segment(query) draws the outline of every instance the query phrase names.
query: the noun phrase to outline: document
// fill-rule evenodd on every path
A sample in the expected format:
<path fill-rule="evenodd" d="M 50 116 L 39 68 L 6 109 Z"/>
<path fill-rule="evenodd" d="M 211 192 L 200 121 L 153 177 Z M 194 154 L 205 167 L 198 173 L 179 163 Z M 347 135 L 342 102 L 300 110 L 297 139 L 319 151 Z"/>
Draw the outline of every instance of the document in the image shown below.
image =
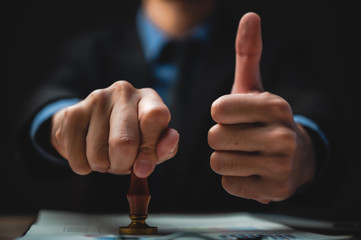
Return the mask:
<path fill-rule="evenodd" d="M 147 225 L 158 227 L 159 236 L 126 236 L 117 234 L 119 226 L 127 226 L 130 222 L 128 215 L 124 214 L 109 214 L 103 215 L 43 210 L 39 212 L 37 220 L 23 237 L 18 240 L 66 240 L 70 239 L 75 240 L 107 240 L 130 239 L 156 239 L 163 240 L 174 239 L 178 240 L 193 239 L 221 239 L 225 240 L 240 239 L 346 239 L 350 237 L 346 236 L 334 236 L 322 235 L 305 232 L 297 231 L 285 225 L 261 218 L 248 213 L 210 214 L 150 214 L 147 220 Z"/>

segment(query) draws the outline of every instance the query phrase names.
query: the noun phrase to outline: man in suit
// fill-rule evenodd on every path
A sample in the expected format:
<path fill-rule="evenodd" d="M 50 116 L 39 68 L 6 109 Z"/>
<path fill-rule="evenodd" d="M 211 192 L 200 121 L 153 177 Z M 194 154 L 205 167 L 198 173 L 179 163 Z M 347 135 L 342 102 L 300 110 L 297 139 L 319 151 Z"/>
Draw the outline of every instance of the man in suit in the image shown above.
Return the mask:
<path fill-rule="evenodd" d="M 287 53 L 271 37 L 265 42 L 262 70 L 260 64 L 262 49 L 261 23 L 258 14 L 248 13 L 240 20 L 235 40 L 236 25 L 223 14 L 215 0 L 182 1 L 143 0 L 134 22 L 105 28 L 73 41 L 64 49 L 53 74 L 34 97 L 27 127 L 23 134 L 29 134 L 27 146 L 30 142 L 41 159 L 71 168 L 76 174 L 89 175 L 90 189 L 86 198 L 91 210 L 97 205 L 100 209 L 113 209 L 113 204 L 105 205 L 109 200 L 91 196 L 93 188 L 110 192 L 119 185 L 128 186 L 127 175 L 132 169 L 138 177 L 150 177 L 153 209 L 160 211 L 258 210 L 268 208 L 262 204 L 306 197 L 312 188 L 317 189 L 316 179 L 321 178 L 327 158 L 327 140 L 320 129 L 324 115 L 314 112 L 314 106 L 298 104 L 308 97 L 307 93 L 301 98 L 298 87 L 301 82 L 302 90 L 317 89 L 305 71 L 294 70 L 289 65 Z M 91 172 L 110 173 L 111 177 Z M 272 64 L 276 58 L 281 64 Z M 117 194 L 125 195 L 125 189 Z M 277 94 L 263 90 L 274 90 Z"/>

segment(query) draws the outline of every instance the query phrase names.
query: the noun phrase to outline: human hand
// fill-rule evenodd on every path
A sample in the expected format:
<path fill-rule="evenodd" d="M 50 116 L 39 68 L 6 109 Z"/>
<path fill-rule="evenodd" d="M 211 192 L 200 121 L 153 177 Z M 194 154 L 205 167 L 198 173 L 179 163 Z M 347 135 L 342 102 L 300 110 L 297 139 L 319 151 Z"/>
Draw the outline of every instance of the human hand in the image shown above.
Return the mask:
<path fill-rule="evenodd" d="M 242 17 L 238 29 L 236 41 L 236 63 L 235 78 L 231 94 L 220 97 L 212 104 L 211 111 L 212 118 L 218 123 L 209 130 L 208 139 L 209 145 L 215 150 L 210 158 L 211 167 L 216 173 L 223 175 L 222 180 L 223 187 L 229 194 L 249 199 L 253 199 L 265 204 L 271 201 L 281 201 L 290 197 L 299 187 L 313 179 L 315 174 L 315 162 L 312 143 L 310 137 L 302 126 L 294 122 L 292 110 L 289 104 L 282 97 L 263 91 L 263 87 L 259 67 L 262 50 L 261 25 L 259 16 L 254 13 L 248 13 Z"/>
<path fill-rule="evenodd" d="M 143 178 L 148 176 L 154 171 L 155 165 L 171 158 L 177 153 L 179 136 L 177 131 L 167 127 L 170 120 L 170 112 L 157 93 L 153 90 L 148 88 L 136 89 L 129 83 L 125 81 L 117 81 L 108 88 L 95 90 L 84 100 L 74 105 L 57 112 L 52 119 L 51 142 L 54 147 L 68 162 L 73 171 L 81 175 L 88 174 L 92 171 L 105 172 L 116 174 L 128 174 L 132 168 L 137 176 Z"/>

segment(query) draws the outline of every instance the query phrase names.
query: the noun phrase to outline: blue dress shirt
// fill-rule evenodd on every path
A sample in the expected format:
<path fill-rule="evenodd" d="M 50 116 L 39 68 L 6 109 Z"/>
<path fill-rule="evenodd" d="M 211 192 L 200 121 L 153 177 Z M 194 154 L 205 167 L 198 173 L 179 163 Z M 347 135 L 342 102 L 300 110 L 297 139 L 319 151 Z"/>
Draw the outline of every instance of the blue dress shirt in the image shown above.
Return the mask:
<path fill-rule="evenodd" d="M 153 87 L 162 98 L 166 105 L 169 103 L 169 96 L 171 87 L 175 85 L 179 73 L 179 69 L 174 62 L 170 61 L 161 63 L 157 62 L 158 59 L 162 51 L 169 42 L 176 42 L 180 45 L 185 44 L 189 40 L 194 40 L 202 42 L 207 42 L 210 30 L 210 20 L 206 21 L 202 24 L 198 25 L 191 29 L 187 35 L 182 38 L 175 41 L 166 33 L 157 27 L 142 9 L 140 9 L 137 14 L 137 27 L 146 61 L 152 66 L 151 73 L 156 80 Z"/>

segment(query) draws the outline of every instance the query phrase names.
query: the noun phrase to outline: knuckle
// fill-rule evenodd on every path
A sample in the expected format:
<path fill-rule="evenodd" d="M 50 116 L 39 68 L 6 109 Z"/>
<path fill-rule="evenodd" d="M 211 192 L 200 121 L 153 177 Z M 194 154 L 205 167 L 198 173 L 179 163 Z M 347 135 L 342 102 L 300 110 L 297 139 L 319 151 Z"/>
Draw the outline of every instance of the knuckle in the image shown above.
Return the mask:
<path fill-rule="evenodd" d="M 282 99 L 274 96 L 272 100 L 268 102 L 268 106 L 267 107 L 271 109 L 271 111 L 279 114 L 280 113 L 285 112 L 283 111 L 288 110 L 287 107 L 287 103 Z"/>
<path fill-rule="evenodd" d="M 130 93 L 135 91 L 135 89 L 133 85 L 126 81 L 122 80 L 121 80 L 113 83 L 110 87 L 113 91 L 123 93 Z"/>
<path fill-rule="evenodd" d="M 64 128 L 61 127 L 57 128 L 57 129 L 53 131 L 52 137 L 52 141 L 53 145 L 59 145 L 59 144 L 64 142 L 64 134 L 63 129 Z"/>
<path fill-rule="evenodd" d="M 136 152 L 138 151 L 139 143 L 139 139 L 134 137 L 121 135 L 122 136 L 116 136 L 110 137 L 108 141 L 109 149 L 109 156 L 110 166 L 108 172 L 115 174 L 125 174 L 129 173 L 134 161 L 136 156 Z"/>
<path fill-rule="evenodd" d="M 142 94 L 154 96 L 159 96 L 159 94 L 154 89 L 150 88 L 141 88 L 143 89 L 139 89 L 144 93 Z"/>
<path fill-rule="evenodd" d="M 171 115 L 169 109 L 164 105 L 159 105 L 161 106 L 157 106 L 151 107 L 148 111 L 143 114 L 141 121 L 157 122 L 157 124 L 159 124 L 163 126 L 167 126 L 170 121 L 171 117 Z"/>
<path fill-rule="evenodd" d="M 265 104 L 266 109 L 279 119 L 282 120 L 288 121 L 292 119 L 292 110 L 290 105 L 286 100 L 281 97 L 267 92 L 268 93 L 264 93 L 264 97 L 267 98 L 267 104 Z"/>
<path fill-rule="evenodd" d="M 113 137 L 109 138 L 108 142 L 110 150 L 120 148 L 125 148 L 125 149 L 129 148 L 133 148 L 138 147 L 139 143 L 138 139 L 132 138 L 128 136 L 119 136 L 117 137 Z"/>
<path fill-rule="evenodd" d="M 64 110 L 64 119 L 65 119 L 64 123 L 65 125 L 69 124 L 73 125 L 74 124 L 78 124 L 85 114 L 85 111 L 82 106 L 76 105 L 68 107 L 65 109 Z"/>
<path fill-rule="evenodd" d="M 87 99 L 90 103 L 93 106 L 97 106 L 102 107 L 106 105 L 108 100 L 108 94 L 106 90 L 104 89 L 99 89 L 95 90 L 91 93 L 88 95 Z"/>

